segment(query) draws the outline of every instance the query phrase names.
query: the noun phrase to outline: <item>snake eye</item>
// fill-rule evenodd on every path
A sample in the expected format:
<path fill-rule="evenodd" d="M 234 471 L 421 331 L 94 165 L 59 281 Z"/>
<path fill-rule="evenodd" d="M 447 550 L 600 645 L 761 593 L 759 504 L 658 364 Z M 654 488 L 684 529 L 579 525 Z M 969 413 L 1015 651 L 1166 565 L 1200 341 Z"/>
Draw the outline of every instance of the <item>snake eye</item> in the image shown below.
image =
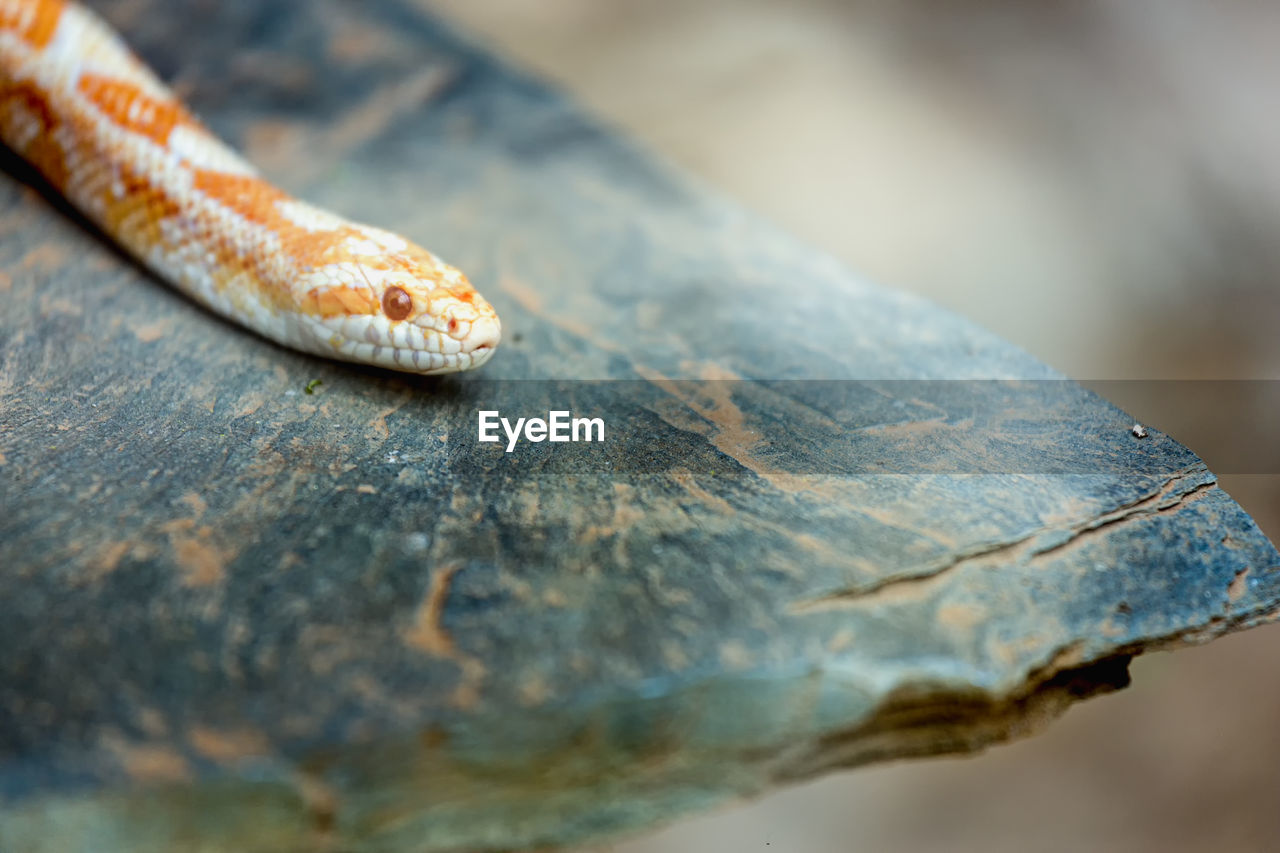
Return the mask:
<path fill-rule="evenodd" d="M 397 286 L 391 286 L 385 290 L 382 299 L 382 307 L 385 314 L 390 320 L 397 321 L 403 320 L 408 317 L 412 310 L 413 304 L 412 299 L 407 292 Z"/>

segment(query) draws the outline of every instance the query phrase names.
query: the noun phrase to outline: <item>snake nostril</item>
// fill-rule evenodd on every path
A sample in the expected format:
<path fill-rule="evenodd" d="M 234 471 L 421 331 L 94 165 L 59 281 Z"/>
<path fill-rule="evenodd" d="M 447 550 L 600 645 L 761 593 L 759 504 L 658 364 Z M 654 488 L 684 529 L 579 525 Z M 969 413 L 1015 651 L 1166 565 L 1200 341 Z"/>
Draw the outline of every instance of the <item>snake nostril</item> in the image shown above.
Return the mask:
<path fill-rule="evenodd" d="M 450 317 L 447 326 L 448 331 L 451 335 L 456 333 L 459 327 L 459 323 L 457 319 L 453 317 Z"/>

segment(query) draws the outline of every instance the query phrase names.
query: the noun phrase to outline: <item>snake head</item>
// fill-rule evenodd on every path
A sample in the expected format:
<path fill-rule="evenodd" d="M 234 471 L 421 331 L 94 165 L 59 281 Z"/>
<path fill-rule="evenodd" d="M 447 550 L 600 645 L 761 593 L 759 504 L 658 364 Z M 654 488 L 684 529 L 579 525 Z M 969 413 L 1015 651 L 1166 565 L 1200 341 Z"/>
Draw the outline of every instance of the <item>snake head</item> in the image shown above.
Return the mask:
<path fill-rule="evenodd" d="M 488 361 L 500 341 L 501 327 L 497 314 L 460 271 L 410 243 L 388 254 L 384 245 L 381 252 L 325 265 L 311 271 L 299 289 L 301 313 L 307 316 L 310 340 L 299 342 L 308 349 L 335 358 L 421 374 L 440 374 L 472 369 Z"/>

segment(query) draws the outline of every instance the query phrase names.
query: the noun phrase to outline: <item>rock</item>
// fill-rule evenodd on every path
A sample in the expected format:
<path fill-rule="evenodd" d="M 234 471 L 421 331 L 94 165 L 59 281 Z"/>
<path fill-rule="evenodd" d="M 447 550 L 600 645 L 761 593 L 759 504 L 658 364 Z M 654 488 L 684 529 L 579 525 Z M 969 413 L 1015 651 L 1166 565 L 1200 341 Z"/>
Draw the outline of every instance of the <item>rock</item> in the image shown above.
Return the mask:
<path fill-rule="evenodd" d="M 214 318 L 142 273 L 57 202 L 29 190 L 39 182 L 10 156 L 4 163 L 0 338 L 0 848 L 9 851 L 472 851 L 591 842 L 837 767 L 890 758 L 970 750 L 1036 729 L 1076 699 L 1125 684 L 1128 657 L 1151 648 L 1199 641 L 1270 618 L 1280 603 L 1280 556 L 1195 456 L 1150 424 L 1139 441 L 1130 417 L 969 323 L 907 295 L 876 288 L 658 165 L 567 102 L 395 0 L 349 3 L 106 3 L 105 11 L 209 123 L 293 191 L 357 218 L 398 229 L 465 268 L 504 317 L 507 342 L 482 374 L 426 380 L 355 368 L 284 351 Z M 533 418 L 558 408 L 605 422 L 603 443 L 478 442 L 480 410 Z"/>

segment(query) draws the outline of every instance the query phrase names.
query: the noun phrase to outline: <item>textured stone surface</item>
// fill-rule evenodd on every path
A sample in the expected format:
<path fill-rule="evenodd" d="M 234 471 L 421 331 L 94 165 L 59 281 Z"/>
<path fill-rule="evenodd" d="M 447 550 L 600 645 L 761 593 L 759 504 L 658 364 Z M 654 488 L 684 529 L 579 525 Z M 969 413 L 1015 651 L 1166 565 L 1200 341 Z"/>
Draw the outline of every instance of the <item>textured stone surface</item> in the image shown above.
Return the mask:
<path fill-rule="evenodd" d="M 507 342 L 484 374 L 427 381 L 354 368 L 287 352 L 217 320 L 152 280 L 36 191 L 30 174 L 8 156 L 0 194 L 0 649 L 0 850 L 475 850 L 574 842 L 646 825 L 838 765 L 975 748 L 1035 728 L 1075 698 L 1124 683 L 1126 657 L 1153 645 L 1201 639 L 1266 618 L 1280 599 L 1280 556 L 1191 453 L 1160 433 L 1137 441 L 1125 415 L 966 322 L 906 296 L 871 287 L 759 222 L 675 178 L 545 89 L 459 42 L 405 3 L 186 3 L 100 6 L 210 123 L 291 190 L 358 218 L 398 229 L 464 267 L 504 316 Z M 521 444 L 512 454 L 474 441 L 478 408 L 529 416 L 562 404 L 610 423 L 603 447 Z"/>

